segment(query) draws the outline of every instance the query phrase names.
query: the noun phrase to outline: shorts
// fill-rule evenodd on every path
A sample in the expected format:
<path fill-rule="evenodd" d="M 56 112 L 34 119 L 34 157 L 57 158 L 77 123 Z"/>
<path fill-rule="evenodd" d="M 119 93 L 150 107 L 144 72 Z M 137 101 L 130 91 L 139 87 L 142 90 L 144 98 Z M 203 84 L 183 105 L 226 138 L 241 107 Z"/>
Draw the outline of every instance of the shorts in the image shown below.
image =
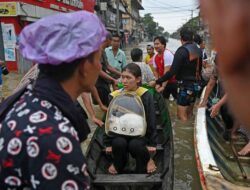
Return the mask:
<path fill-rule="evenodd" d="M 196 97 L 196 92 L 195 92 L 193 84 L 192 83 L 188 85 L 179 84 L 178 86 L 177 93 L 178 93 L 177 96 L 177 105 L 185 106 L 189 106 L 195 103 Z"/>

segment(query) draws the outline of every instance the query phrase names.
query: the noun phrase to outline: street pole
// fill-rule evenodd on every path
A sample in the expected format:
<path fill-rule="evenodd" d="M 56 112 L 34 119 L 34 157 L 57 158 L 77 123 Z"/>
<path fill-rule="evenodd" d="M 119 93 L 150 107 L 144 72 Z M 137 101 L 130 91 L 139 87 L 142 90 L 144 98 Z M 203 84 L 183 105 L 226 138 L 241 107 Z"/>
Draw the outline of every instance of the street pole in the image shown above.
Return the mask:
<path fill-rule="evenodd" d="M 116 22 L 117 30 L 117 34 L 120 35 L 120 26 L 119 28 L 120 24 L 119 19 L 120 21 L 119 16 L 119 11 L 120 13 L 119 8 L 119 0 L 116 0 Z"/>
<path fill-rule="evenodd" d="M 5 55 L 4 50 L 5 52 L 4 48 L 4 44 L 3 37 L 2 33 L 3 33 L 2 27 L 2 23 L 0 21 L 0 60 L 5 60 Z"/>

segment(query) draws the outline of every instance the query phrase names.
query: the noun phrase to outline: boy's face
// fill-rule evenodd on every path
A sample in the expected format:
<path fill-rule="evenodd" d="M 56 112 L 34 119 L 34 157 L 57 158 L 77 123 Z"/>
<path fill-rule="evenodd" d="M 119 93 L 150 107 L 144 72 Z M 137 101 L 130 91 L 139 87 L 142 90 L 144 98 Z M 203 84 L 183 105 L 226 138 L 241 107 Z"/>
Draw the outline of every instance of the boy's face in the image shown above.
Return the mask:
<path fill-rule="evenodd" d="M 147 47 L 147 52 L 150 56 L 151 55 L 154 53 L 154 48 L 152 47 Z"/>

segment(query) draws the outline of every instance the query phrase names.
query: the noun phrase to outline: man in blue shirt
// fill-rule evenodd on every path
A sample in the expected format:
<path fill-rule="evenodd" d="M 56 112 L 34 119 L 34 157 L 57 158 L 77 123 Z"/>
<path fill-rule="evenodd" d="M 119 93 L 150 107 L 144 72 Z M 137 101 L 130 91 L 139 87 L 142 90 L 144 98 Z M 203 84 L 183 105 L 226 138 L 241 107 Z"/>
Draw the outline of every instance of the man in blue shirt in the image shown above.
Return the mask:
<path fill-rule="evenodd" d="M 106 55 L 107 55 L 108 63 L 117 70 L 121 72 L 122 68 L 123 68 L 127 65 L 126 58 L 124 51 L 123 51 L 119 48 L 120 46 L 120 36 L 118 35 L 113 35 L 112 38 L 111 46 L 105 49 Z M 114 78 L 118 78 L 117 76 Z"/>

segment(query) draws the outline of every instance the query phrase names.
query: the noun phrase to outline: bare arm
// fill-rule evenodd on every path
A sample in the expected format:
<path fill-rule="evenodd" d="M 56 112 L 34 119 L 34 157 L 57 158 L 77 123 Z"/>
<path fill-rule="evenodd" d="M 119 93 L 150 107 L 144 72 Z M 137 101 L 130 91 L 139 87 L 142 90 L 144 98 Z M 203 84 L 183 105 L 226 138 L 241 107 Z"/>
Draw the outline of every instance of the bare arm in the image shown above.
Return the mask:
<path fill-rule="evenodd" d="M 116 83 L 118 81 L 112 77 L 105 72 L 104 71 L 100 71 L 99 76 L 106 80 L 108 80 L 112 82 L 112 83 Z"/>
<path fill-rule="evenodd" d="M 210 115 L 212 118 L 216 116 L 216 114 L 217 116 L 221 108 L 227 101 L 227 94 L 225 94 L 220 100 L 220 101 L 211 107 L 211 111 Z"/>
<path fill-rule="evenodd" d="M 101 110 L 105 112 L 107 111 L 107 107 L 104 105 L 103 104 L 100 98 L 97 90 L 95 86 L 93 88 L 92 86 L 91 93 L 97 102 Z"/>
<path fill-rule="evenodd" d="M 224 95 L 217 104 L 221 107 L 222 106 L 227 102 L 227 94 L 224 94 Z"/>
<path fill-rule="evenodd" d="M 156 79 L 160 78 L 159 77 L 159 75 L 156 69 L 155 68 L 153 72 Z"/>
<path fill-rule="evenodd" d="M 202 101 L 199 105 L 199 107 L 206 107 L 206 105 L 208 101 L 208 97 L 209 97 L 215 85 L 217 80 L 211 77 L 206 87 L 206 89 L 204 97 Z"/>
<path fill-rule="evenodd" d="M 108 71 L 109 71 L 117 75 L 121 76 L 121 72 L 118 71 L 110 65 L 108 63 L 107 67 Z"/>
<path fill-rule="evenodd" d="M 83 93 L 82 92 L 81 97 L 86 108 L 88 113 L 89 113 L 90 116 L 92 121 L 96 124 L 101 127 L 104 123 L 100 120 L 96 118 L 94 110 L 92 106 L 90 98 L 88 93 Z"/>
<path fill-rule="evenodd" d="M 156 88 L 157 92 L 162 92 L 165 88 L 168 82 L 168 80 L 164 82 L 160 85 L 156 85 Z M 164 69 L 164 74 L 169 71 L 171 66 L 165 66 Z"/>
<path fill-rule="evenodd" d="M 164 69 L 164 74 L 170 70 L 170 66 L 165 66 Z"/>

